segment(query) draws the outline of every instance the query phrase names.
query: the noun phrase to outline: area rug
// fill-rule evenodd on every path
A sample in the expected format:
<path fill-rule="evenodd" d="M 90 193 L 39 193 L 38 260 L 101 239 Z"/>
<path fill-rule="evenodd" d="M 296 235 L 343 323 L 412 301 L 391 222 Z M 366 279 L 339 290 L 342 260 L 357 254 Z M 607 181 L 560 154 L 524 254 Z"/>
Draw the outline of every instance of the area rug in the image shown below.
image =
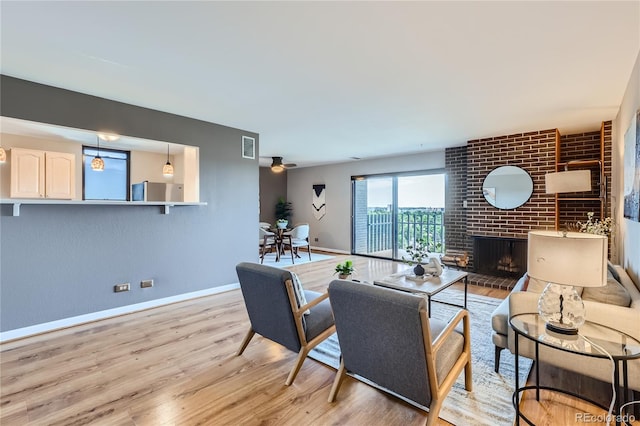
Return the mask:
<path fill-rule="evenodd" d="M 499 425 L 512 426 L 516 414 L 512 404 L 512 398 L 515 382 L 514 356 L 507 350 L 503 350 L 499 374 L 494 372 L 494 347 L 492 340 L 491 314 L 501 300 L 484 296 L 468 294 L 468 308 L 470 312 L 472 359 L 473 392 L 467 392 L 464 388 L 464 374 L 461 374 L 445 400 L 439 416 L 443 419 L 457 426 L 469 425 L 474 426 L 479 425 L 494 426 Z M 339 365 L 340 350 L 337 335 L 333 334 L 330 338 L 319 345 L 310 352 L 309 357 L 337 369 Z M 446 321 L 454 315 L 459 308 L 441 303 L 432 303 L 432 317 Z M 519 382 L 521 386 L 525 383 L 532 364 L 531 360 L 520 357 Z"/>
<path fill-rule="evenodd" d="M 280 268 L 288 266 L 297 265 L 319 261 L 333 258 L 334 256 L 316 253 L 311 252 L 311 260 L 309 260 L 309 255 L 305 252 L 300 252 L 300 258 L 295 258 L 295 263 L 292 263 L 291 256 L 289 252 L 284 253 L 286 254 L 280 256 L 280 260 L 276 261 L 276 253 L 266 253 L 263 264 Z M 261 261 L 258 257 L 258 263 Z"/>

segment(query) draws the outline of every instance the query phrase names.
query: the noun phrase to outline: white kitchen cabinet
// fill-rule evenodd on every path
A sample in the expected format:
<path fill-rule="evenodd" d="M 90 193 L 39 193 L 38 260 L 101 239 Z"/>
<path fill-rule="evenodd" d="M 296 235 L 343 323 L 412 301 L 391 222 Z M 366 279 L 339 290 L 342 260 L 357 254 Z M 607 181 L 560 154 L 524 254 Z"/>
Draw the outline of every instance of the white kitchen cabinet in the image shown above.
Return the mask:
<path fill-rule="evenodd" d="M 70 153 L 64 153 L 18 148 L 11 148 L 11 186 L 10 197 L 15 198 L 39 198 L 62 199 L 73 199 L 75 195 L 75 155 Z"/>

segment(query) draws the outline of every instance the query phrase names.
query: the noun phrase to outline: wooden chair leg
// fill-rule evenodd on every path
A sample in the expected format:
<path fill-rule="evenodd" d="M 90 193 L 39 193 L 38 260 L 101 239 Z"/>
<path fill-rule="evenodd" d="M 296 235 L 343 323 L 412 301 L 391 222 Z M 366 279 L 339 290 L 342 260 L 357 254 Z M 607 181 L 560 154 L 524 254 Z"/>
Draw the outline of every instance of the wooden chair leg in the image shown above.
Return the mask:
<path fill-rule="evenodd" d="M 307 246 L 307 247 L 309 258 L 310 262 L 311 260 L 311 254 L 310 245 Z"/>
<path fill-rule="evenodd" d="M 306 346 L 301 348 L 297 358 L 296 362 L 287 379 L 285 383 L 288 386 L 292 384 L 300 369 L 309 351 L 309 350 Z"/>
<path fill-rule="evenodd" d="M 292 246 L 290 247 L 291 251 L 291 255 L 292 263 L 293 264 L 295 263 L 294 258 L 294 247 Z"/>
<path fill-rule="evenodd" d="M 340 366 L 337 373 L 332 386 L 328 400 L 330 403 L 335 401 L 338 392 L 341 385 L 343 381 L 346 376 L 346 370 L 345 372 L 344 362 L 341 360 Z"/>
<path fill-rule="evenodd" d="M 434 426 L 438 425 L 439 413 L 444 399 L 436 398 L 432 400 L 430 405 L 426 426 Z"/>
<path fill-rule="evenodd" d="M 250 341 L 255 334 L 254 330 L 251 327 L 243 340 L 239 349 L 237 353 L 236 352 L 236 356 L 240 356 L 244 351 L 248 345 Z"/>
<path fill-rule="evenodd" d="M 471 360 L 470 357 L 465 367 L 465 389 L 470 392 L 472 391 L 472 367 Z"/>

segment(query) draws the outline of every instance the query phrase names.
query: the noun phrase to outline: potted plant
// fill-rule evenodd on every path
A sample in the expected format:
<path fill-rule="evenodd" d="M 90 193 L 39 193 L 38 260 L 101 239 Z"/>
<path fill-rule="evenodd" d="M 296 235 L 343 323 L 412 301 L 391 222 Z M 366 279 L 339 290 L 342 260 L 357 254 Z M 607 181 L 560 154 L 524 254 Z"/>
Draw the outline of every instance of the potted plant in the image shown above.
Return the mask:
<path fill-rule="evenodd" d="M 417 239 L 413 245 L 410 245 L 405 248 L 405 250 L 410 258 L 406 258 L 404 255 L 401 260 L 411 266 L 411 265 L 415 265 L 413 271 L 416 276 L 422 276 L 426 273 L 422 265 L 423 261 L 429 257 L 429 252 L 427 244 L 424 239 Z"/>
<path fill-rule="evenodd" d="M 286 228 L 288 224 L 288 220 L 284 219 L 278 219 L 276 222 L 276 224 L 277 228 L 282 229 L 286 229 Z"/>
<path fill-rule="evenodd" d="M 355 269 L 351 260 L 346 260 L 345 262 L 336 264 L 334 275 L 337 273 L 338 274 L 340 279 L 345 279 L 355 271 Z"/>
<path fill-rule="evenodd" d="M 275 207 L 275 217 L 278 221 L 283 220 L 288 223 L 291 217 L 293 208 L 291 202 L 287 202 L 284 197 L 280 197 Z"/>

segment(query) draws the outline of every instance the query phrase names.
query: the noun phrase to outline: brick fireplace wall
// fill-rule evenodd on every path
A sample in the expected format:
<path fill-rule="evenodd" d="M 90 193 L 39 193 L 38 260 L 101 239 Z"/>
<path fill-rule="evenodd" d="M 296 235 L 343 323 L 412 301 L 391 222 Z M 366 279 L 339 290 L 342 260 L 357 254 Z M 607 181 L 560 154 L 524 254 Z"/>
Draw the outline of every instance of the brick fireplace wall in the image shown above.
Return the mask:
<path fill-rule="evenodd" d="M 555 229 L 555 197 L 551 194 L 545 194 L 544 175 L 555 170 L 555 152 L 556 128 L 468 141 L 467 146 L 446 149 L 445 156 L 447 177 L 446 188 L 445 221 L 446 232 L 445 241 L 447 249 L 466 250 L 472 257 L 474 236 L 526 239 L 528 231 L 535 229 Z M 482 183 L 487 174 L 495 168 L 504 165 L 518 166 L 527 171 L 533 180 L 534 188 L 532 196 L 523 206 L 509 210 L 500 210 L 487 203 L 482 193 Z M 599 156 L 599 144 L 600 130 L 573 135 L 560 136 L 564 151 L 591 158 Z M 605 174 L 608 180 L 608 212 L 610 216 L 611 136 L 612 122 L 604 123 L 605 145 Z M 590 206 L 586 205 L 570 214 L 567 220 L 573 221 L 585 219 Z M 469 266 L 473 267 L 473 257 Z M 462 206 L 466 199 L 467 207 Z"/>
<path fill-rule="evenodd" d="M 525 239 L 529 230 L 536 229 L 553 229 L 555 201 L 553 195 L 545 194 L 544 175 L 555 170 L 555 151 L 556 129 L 551 129 L 468 141 L 468 194 L 467 231 L 469 236 L 487 236 Z M 503 210 L 491 206 L 484 198 L 482 191 L 482 183 L 487 174 L 497 167 L 506 165 L 517 166 L 528 172 L 533 181 L 533 194 L 525 204 L 515 209 Z"/>
<path fill-rule="evenodd" d="M 444 219 L 445 229 L 445 244 L 446 248 L 467 251 L 470 255 L 472 252 L 473 244 L 467 233 L 467 209 L 462 205 L 467 199 L 467 145 L 462 147 L 446 148 L 445 153 L 446 174 L 445 191 L 445 215 Z"/>

